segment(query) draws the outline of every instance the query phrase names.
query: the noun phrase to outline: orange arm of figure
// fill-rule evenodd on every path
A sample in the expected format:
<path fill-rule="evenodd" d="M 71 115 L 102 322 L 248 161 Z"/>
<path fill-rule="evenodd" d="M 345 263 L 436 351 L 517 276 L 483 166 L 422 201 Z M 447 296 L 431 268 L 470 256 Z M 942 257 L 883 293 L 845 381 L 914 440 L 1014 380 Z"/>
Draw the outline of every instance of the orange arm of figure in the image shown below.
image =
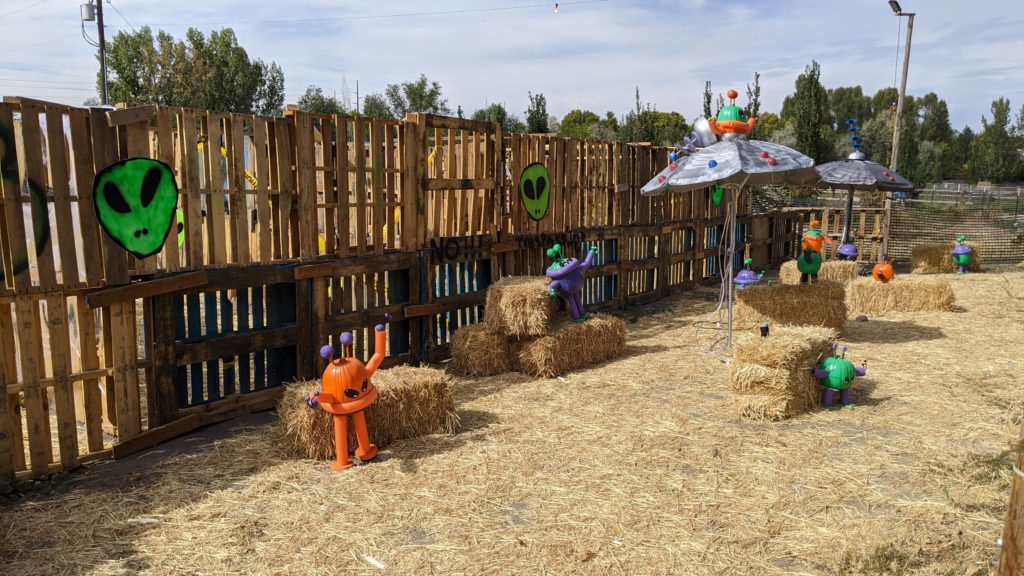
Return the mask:
<path fill-rule="evenodd" d="M 333 404 L 339 402 L 332 394 L 327 392 L 322 391 L 314 397 L 319 403 L 324 404 L 322 403 Z"/>
<path fill-rule="evenodd" d="M 709 118 L 708 121 L 710 128 L 711 132 L 717 135 L 721 135 L 725 132 L 718 126 L 716 118 Z"/>
<path fill-rule="evenodd" d="M 387 341 L 387 334 L 386 330 L 382 329 L 375 332 L 375 352 L 366 365 L 367 376 L 371 377 L 382 362 L 385 356 Z"/>
<path fill-rule="evenodd" d="M 753 117 L 749 117 L 747 123 L 751 132 L 752 132 L 756 124 L 756 119 Z"/>

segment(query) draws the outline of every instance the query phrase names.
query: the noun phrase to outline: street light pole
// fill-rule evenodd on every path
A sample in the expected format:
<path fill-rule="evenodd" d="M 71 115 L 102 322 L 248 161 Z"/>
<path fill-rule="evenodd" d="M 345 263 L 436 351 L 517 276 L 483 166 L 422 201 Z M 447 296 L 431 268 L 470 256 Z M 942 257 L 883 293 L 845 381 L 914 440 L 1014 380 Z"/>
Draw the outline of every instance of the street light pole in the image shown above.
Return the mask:
<path fill-rule="evenodd" d="M 897 17 L 908 16 L 908 28 L 905 49 L 901 85 L 898 96 L 896 115 L 894 122 L 893 140 L 890 164 L 890 170 L 896 173 L 898 160 L 900 137 L 900 131 L 909 65 L 909 61 L 914 13 L 904 13 L 897 0 L 887 0 L 893 12 Z M 884 257 L 888 255 L 889 236 L 890 236 L 892 202 L 891 193 L 886 193 L 883 216 L 884 218 L 881 254 Z"/>
<path fill-rule="evenodd" d="M 915 13 L 903 13 L 899 8 L 898 2 L 894 8 L 897 17 L 902 16 L 908 16 L 907 32 L 901 82 L 894 125 L 892 152 L 890 164 L 890 170 L 896 171 L 899 151 L 901 123 L 905 96 L 911 46 L 911 38 Z"/>

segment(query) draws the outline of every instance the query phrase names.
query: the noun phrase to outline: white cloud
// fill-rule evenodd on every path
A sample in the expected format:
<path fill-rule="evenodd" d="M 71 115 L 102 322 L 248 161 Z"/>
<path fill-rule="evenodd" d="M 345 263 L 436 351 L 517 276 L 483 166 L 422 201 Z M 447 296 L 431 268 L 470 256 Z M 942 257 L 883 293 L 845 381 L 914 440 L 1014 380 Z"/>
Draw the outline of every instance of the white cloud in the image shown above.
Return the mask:
<path fill-rule="evenodd" d="M 352 0 L 294 0 L 286 5 L 238 1 L 179 0 L 170 5 L 139 0 L 116 0 L 117 8 L 137 27 L 148 23 L 180 37 L 190 24 L 206 32 L 230 24 L 251 56 L 278 62 L 284 68 L 288 101 L 295 101 L 310 83 L 329 91 L 341 91 L 343 77 L 353 91 L 358 80 L 361 95 L 381 91 L 390 83 L 414 79 L 422 72 L 441 83 L 453 109 L 460 104 L 467 113 L 497 100 L 519 115 L 528 107 L 527 91 L 545 93 L 550 113 L 561 115 L 573 108 L 623 113 L 632 107 L 634 88 L 660 110 L 676 110 L 691 119 L 700 114 L 704 80 L 710 80 L 716 93 L 733 87 L 742 93 L 756 70 L 761 73 L 763 111 L 778 110 L 797 76 L 813 58 L 820 63 L 825 86 L 861 85 L 868 94 L 893 84 L 898 30 L 904 36 L 906 20 L 895 18 L 883 0 L 853 2 L 722 0 L 647 0 L 583 3 L 562 2 L 556 15 L 552 8 L 500 9 L 524 4 L 508 0 L 454 0 L 427 4 L 410 0 L 375 3 Z M 954 126 L 977 125 L 993 99 L 1006 95 L 1016 110 L 1024 99 L 1024 88 L 1014 76 L 1024 65 L 1024 43 L 1019 34 L 1024 18 L 1014 16 L 1017 0 L 991 0 L 982 11 L 972 3 L 901 0 L 905 10 L 917 10 L 908 91 L 919 95 L 932 90 L 948 102 Z M 92 92 L 97 67 L 93 50 L 79 37 L 78 5 L 51 3 L 0 20 L 0 92 L 80 104 Z M 116 13 L 106 11 L 111 34 L 127 25 Z M 370 16 L 421 13 L 403 17 Z"/>

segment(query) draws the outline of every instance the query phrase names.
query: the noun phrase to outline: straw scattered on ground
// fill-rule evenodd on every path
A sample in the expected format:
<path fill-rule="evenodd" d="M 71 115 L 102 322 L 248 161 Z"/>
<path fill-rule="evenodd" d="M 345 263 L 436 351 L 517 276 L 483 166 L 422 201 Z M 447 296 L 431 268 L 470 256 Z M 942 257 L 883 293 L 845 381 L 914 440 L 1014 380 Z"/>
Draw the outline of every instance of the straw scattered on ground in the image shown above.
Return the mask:
<path fill-rule="evenodd" d="M 524 276 L 512 276 L 503 278 L 488 288 L 485 310 L 485 320 L 491 332 L 517 338 L 542 335 L 547 333 L 551 317 L 555 308 L 553 299 L 549 298 L 547 286 L 551 281 L 544 277 Z"/>
<path fill-rule="evenodd" d="M 243 429 L 207 444 L 181 439 L 191 452 L 168 458 L 162 447 L 133 456 L 123 474 L 109 478 L 110 465 L 97 465 L 53 486 L 54 494 L 39 492 L 0 504 L 0 560 L 5 576 L 32 574 L 464 574 L 837 574 L 984 575 L 993 567 L 1013 474 L 1003 451 L 1016 440 L 1024 403 L 1019 377 L 1024 346 L 1024 272 L 967 275 L 952 283 L 959 307 L 954 311 L 899 313 L 847 325 L 842 341 L 853 363 L 868 362 L 868 376 L 854 381 L 852 409 L 810 412 L 778 423 L 750 422 L 738 416 L 728 388 L 732 354 L 708 351 L 720 333 L 694 327 L 717 305 L 717 291 L 683 294 L 649 307 L 630 325 L 625 357 L 557 379 L 535 379 L 515 374 L 457 381 L 454 392 L 460 423 L 456 433 L 395 442 L 372 463 L 340 473 L 331 473 L 326 461 L 296 460 L 285 452 L 271 425 Z"/>
<path fill-rule="evenodd" d="M 892 312 L 948 311 L 954 309 L 956 301 L 949 277 L 929 275 L 922 276 L 900 275 L 886 283 L 880 282 L 870 277 L 864 277 L 848 285 L 846 301 L 850 314 L 886 314 Z"/>
<path fill-rule="evenodd" d="M 818 280 L 845 284 L 858 278 L 858 263 L 854 261 L 838 260 L 829 260 L 822 263 L 818 276 Z M 784 284 L 800 284 L 801 273 L 797 267 L 796 260 L 789 260 L 782 264 L 779 271 L 779 281 Z"/>
<path fill-rule="evenodd" d="M 487 323 L 470 324 L 459 329 L 452 335 L 450 343 L 451 360 L 448 364 L 448 368 L 454 375 L 473 376 L 489 376 L 504 373 L 512 368 L 509 339 L 502 334 L 493 332 Z"/>
<path fill-rule="evenodd" d="M 911 262 L 912 272 L 918 274 L 944 274 L 957 272 L 958 268 L 953 262 L 951 257 L 952 251 L 958 243 L 953 241 L 946 243 L 928 243 L 915 245 L 911 249 Z M 982 257 L 978 245 L 971 242 L 964 243 L 973 250 L 972 261 L 967 265 L 968 272 L 981 272 Z"/>
<path fill-rule="evenodd" d="M 760 323 L 778 324 L 800 326 L 821 326 L 841 331 L 846 323 L 847 315 L 844 286 L 837 283 L 821 281 L 811 284 L 799 285 L 777 284 L 771 286 L 761 285 L 744 288 L 735 292 L 734 315 L 734 326 L 741 330 L 756 329 Z"/>
<path fill-rule="evenodd" d="M 584 322 L 565 321 L 551 329 L 550 333 L 544 336 L 511 342 L 514 370 L 536 377 L 550 377 L 562 375 L 579 368 L 609 361 L 622 355 L 625 351 L 626 337 L 625 321 L 615 317 L 596 314 Z"/>

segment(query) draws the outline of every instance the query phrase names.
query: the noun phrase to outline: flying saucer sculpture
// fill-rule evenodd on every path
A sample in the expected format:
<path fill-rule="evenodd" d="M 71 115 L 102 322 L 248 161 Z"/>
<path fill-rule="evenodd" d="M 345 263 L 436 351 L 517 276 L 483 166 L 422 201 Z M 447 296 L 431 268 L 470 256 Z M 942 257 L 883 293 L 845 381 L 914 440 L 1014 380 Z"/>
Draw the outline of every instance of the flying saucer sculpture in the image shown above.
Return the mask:
<path fill-rule="evenodd" d="M 851 118 L 846 121 L 850 135 L 849 140 L 854 151 L 844 160 L 827 163 L 816 167 L 820 177 L 819 185 L 834 188 L 850 190 L 847 201 L 841 245 L 837 251 L 841 256 L 849 260 L 857 260 L 859 252 L 855 244 L 851 241 L 851 230 L 854 190 L 869 191 L 908 191 L 913 189 L 913 183 L 896 173 L 877 163 L 867 160 L 865 154 L 860 150 L 862 146 L 861 139 L 858 134 L 857 119 Z"/>
<path fill-rule="evenodd" d="M 663 194 L 667 191 L 682 192 L 716 186 L 721 186 L 734 191 L 727 206 L 728 246 L 725 268 L 729 280 L 723 284 L 728 291 L 727 300 L 728 314 L 726 346 L 731 346 L 732 324 L 732 312 L 733 260 L 735 253 L 736 198 L 745 186 L 774 184 L 808 185 L 820 180 L 812 158 L 780 144 L 749 139 L 749 135 L 757 120 L 748 117 L 743 109 L 735 105 L 736 90 L 729 90 L 730 105 L 723 107 L 717 118 L 710 121 L 700 119 L 695 124 L 695 130 L 683 145 L 677 145 L 678 151 L 668 166 L 641 188 L 641 195 L 652 196 Z"/>

